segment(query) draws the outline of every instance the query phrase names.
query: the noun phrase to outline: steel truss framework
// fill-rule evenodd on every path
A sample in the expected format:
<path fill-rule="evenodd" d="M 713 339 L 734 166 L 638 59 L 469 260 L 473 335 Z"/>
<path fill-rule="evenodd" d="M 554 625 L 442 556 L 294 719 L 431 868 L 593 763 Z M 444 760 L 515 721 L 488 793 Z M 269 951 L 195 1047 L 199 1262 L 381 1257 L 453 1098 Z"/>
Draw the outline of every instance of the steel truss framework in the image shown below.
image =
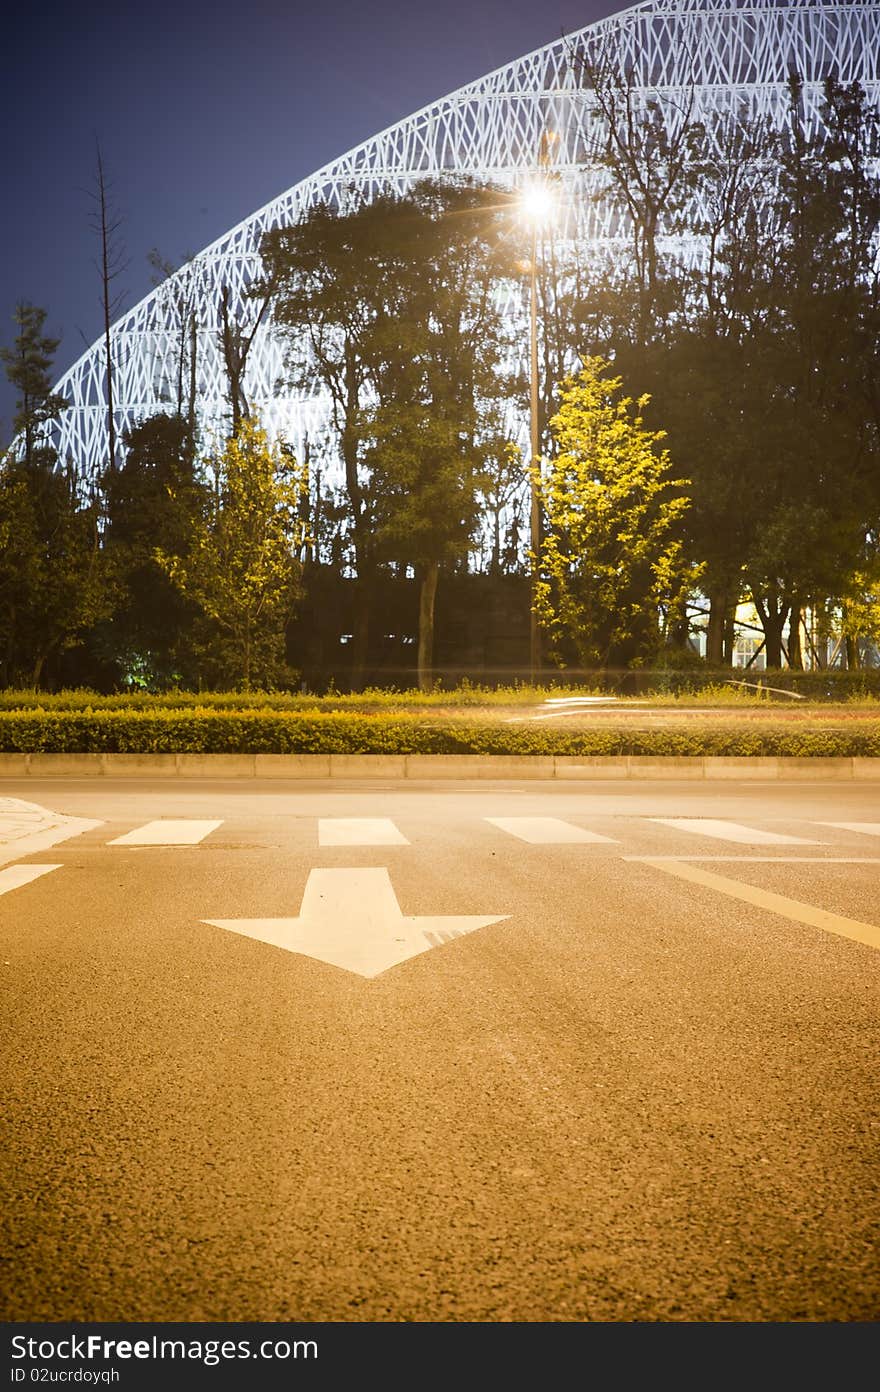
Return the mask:
<path fill-rule="evenodd" d="M 544 131 L 554 130 L 553 165 L 581 240 L 613 249 L 621 234 L 618 210 L 608 198 L 596 200 L 600 177 L 593 157 L 602 133 L 571 53 L 579 51 L 597 59 L 612 52 L 622 71 L 632 72 L 637 99 L 674 113 L 691 93 L 694 115 L 711 131 L 741 111 L 780 124 L 786 111 L 788 75 L 795 70 L 804 80 L 804 112 L 808 126 L 818 124 L 823 80 L 831 73 L 843 83 L 860 82 L 871 102 L 880 101 L 880 0 L 648 0 L 537 50 L 465 86 L 361 144 L 280 195 L 214 242 L 117 321 L 112 331 L 117 434 L 157 412 L 177 409 L 182 355 L 194 353 L 196 399 L 202 440 L 208 442 L 226 432 L 229 418 L 228 386 L 220 339 L 220 302 L 225 286 L 231 322 L 252 326 L 257 306 L 245 293 L 260 269 L 259 246 L 266 229 L 295 222 L 319 201 L 342 209 L 355 197 L 371 197 L 381 190 L 403 192 L 420 178 L 468 176 L 515 188 L 535 172 Z M 104 344 L 99 340 L 62 377 L 54 388 L 71 403 L 53 430 L 52 445 L 88 481 L 106 462 L 107 423 Z M 281 434 L 299 453 L 305 434 L 313 441 L 322 436 L 326 415 L 323 399 L 278 390 L 284 375 L 283 346 L 266 321 L 258 326 L 247 362 L 245 396 L 271 434 Z M 699 247 L 683 245 L 684 256 L 699 257 Z"/>

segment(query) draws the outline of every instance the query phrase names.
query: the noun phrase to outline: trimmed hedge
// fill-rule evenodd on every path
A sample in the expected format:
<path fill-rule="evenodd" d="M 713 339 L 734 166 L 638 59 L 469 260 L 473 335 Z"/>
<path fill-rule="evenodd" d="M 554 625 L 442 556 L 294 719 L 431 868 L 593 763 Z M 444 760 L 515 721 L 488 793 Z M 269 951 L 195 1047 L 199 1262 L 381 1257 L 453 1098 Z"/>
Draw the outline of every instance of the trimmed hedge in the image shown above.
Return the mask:
<path fill-rule="evenodd" d="M 416 716 L 333 712 L 236 711 L 155 709 L 82 711 L 0 710 L 0 752 L 61 753 L 316 753 L 546 755 L 699 755 L 826 757 L 880 757 L 880 720 L 865 720 L 857 727 L 813 726 L 750 722 L 748 726 L 709 724 L 699 727 L 648 730 L 609 726 L 577 730 L 463 720 L 438 721 Z"/>

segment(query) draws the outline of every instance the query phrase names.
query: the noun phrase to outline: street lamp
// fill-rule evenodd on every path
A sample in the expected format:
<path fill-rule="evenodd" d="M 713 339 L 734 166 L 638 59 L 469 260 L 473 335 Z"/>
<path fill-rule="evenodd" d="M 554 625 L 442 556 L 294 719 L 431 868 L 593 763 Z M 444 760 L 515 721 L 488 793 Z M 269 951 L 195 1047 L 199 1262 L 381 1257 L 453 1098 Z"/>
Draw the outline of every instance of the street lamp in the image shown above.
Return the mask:
<path fill-rule="evenodd" d="M 530 547 L 532 554 L 530 577 L 530 680 L 534 686 L 541 665 L 540 634 L 536 609 L 536 597 L 540 543 L 540 506 L 538 482 L 539 457 L 539 438 L 538 419 L 539 415 L 537 309 L 537 259 L 538 231 L 552 220 L 557 210 L 555 190 L 545 179 L 533 179 L 522 188 L 520 202 L 522 214 L 531 226 L 530 286 Z"/>

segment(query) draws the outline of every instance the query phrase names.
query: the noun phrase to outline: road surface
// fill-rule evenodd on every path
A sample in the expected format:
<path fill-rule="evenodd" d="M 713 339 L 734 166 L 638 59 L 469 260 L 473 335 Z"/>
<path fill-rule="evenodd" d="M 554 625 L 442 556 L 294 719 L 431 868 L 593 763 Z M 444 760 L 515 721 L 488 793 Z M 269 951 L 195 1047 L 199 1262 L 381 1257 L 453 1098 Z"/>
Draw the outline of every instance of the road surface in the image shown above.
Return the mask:
<path fill-rule="evenodd" d="M 0 923 L 4 996 L 2 1318 L 8 1321 L 876 1321 L 880 1315 L 880 784 L 637 783 L 247 783 L 33 779 L 0 782 Z"/>

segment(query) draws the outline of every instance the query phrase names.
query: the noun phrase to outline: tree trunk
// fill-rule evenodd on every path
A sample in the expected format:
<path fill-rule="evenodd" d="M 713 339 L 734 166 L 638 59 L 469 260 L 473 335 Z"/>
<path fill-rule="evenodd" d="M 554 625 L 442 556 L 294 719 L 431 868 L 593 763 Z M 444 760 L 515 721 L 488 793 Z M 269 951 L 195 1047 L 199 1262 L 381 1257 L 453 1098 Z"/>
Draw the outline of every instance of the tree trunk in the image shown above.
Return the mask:
<path fill-rule="evenodd" d="M 28 469 L 32 468 L 33 458 L 33 414 L 29 394 L 25 388 L 22 396 L 23 412 L 25 423 L 25 463 Z"/>
<path fill-rule="evenodd" d="M 855 635 L 847 635 L 845 639 L 846 663 L 847 669 L 854 671 L 859 670 L 860 666 L 860 658 L 858 637 Z"/>
<path fill-rule="evenodd" d="M 250 633 L 245 634 L 244 654 L 243 679 L 244 691 L 249 692 L 251 688 L 251 644 Z"/>
<path fill-rule="evenodd" d="M 353 691 L 363 690 L 369 647 L 369 635 L 374 566 L 371 548 L 371 521 L 358 474 L 359 435 L 357 425 L 352 423 L 356 416 L 358 397 L 354 359 L 349 352 L 346 367 L 346 382 L 349 404 L 340 442 L 345 475 L 345 484 L 351 511 L 352 532 L 356 577 L 354 588 L 352 629 L 353 645 L 350 684 Z"/>
<path fill-rule="evenodd" d="M 418 683 L 420 691 L 430 693 L 434 687 L 433 665 L 435 600 L 439 575 L 439 562 L 433 561 L 426 566 L 422 577 L 420 590 L 418 657 Z"/>
<path fill-rule="evenodd" d="M 248 334 L 239 323 L 231 321 L 229 311 L 229 286 L 224 283 L 221 289 L 220 304 L 221 345 L 223 352 L 232 413 L 232 435 L 238 436 L 243 421 L 250 418 L 251 413 L 244 386 L 248 356 L 257 332 L 270 303 L 270 294 L 265 295 L 255 322 Z"/>
<path fill-rule="evenodd" d="M 801 638 L 802 610 L 800 605 L 796 601 L 792 606 L 790 614 L 789 627 L 788 659 L 790 668 L 796 670 L 803 670 L 803 656 Z"/>
<path fill-rule="evenodd" d="M 778 669 L 782 667 L 783 653 L 782 634 L 789 617 L 794 611 L 795 607 L 792 602 L 786 599 L 780 586 L 775 583 L 762 587 L 750 582 L 751 596 L 763 630 L 766 656 L 766 668 Z"/>
<path fill-rule="evenodd" d="M 232 436 L 237 437 L 240 431 L 243 418 L 247 413 L 242 386 L 244 363 L 240 340 L 240 334 L 231 322 L 229 312 L 229 287 L 224 283 L 221 289 L 220 306 L 221 330 L 221 338 L 232 417 Z"/>
<path fill-rule="evenodd" d="M 689 651 L 690 627 L 690 619 L 686 614 L 677 614 L 671 618 L 666 617 L 665 644 L 666 648 L 673 651 L 685 653 Z"/>
<path fill-rule="evenodd" d="M 779 613 L 773 612 L 764 612 L 761 616 L 761 622 L 765 637 L 766 664 L 768 669 L 779 669 L 782 665 L 782 634 L 786 615 L 784 611 Z"/>
<path fill-rule="evenodd" d="M 184 383 L 185 357 L 187 341 L 187 318 L 181 311 L 181 317 L 177 366 L 177 415 L 182 418 L 184 413 Z"/>
<path fill-rule="evenodd" d="M 193 442 L 195 438 L 197 386 L 197 338 L 195 312 L 190 315 L 190 351 L 189 374 L 189 393 L 187 411 L 187 418 Z"/>
<path fill-rule="evenodd" d="M 727 667 L 733 667 L 736 638 L 736 606 L 731 606 L 728 610 L 723 623 L 723 665 Z"/>
<path fill-rule="evenodd" d="M 109 220 L 107 190 L 100 147 L 97 152 L 97 193 L 99 208 L 99 231 L 101 247 L 101 265 L 102 307 L 104 323 L 106 396 L 108 447 L 108 467 L 111 475 L 116 466 L 116 450 L 114 400 L 114 377 L 111 336 L 111 282 L 113 278 L 111 236 L 114 229 Z"/>
<path fill-rule="evenodd" d="M 371 607 L 370 581 L 366 573 L 358 576 L 354 587 L 352 626 L 352 657 L 350 677 L 350 683 L 352 691 L 358 692 L 364 689 L 369 650 L 370 611 Z"/>
<path fill-rule="evenodd" d="M 707 626 L 707 637 L 706 660 L 709 667 L 720 668 L 729 664 L 729 654 L 725 662 L 725 632 L 728 615 L 728 602 L 726 590 L 712 590 L 709 595 L 709 614 Z"/>

